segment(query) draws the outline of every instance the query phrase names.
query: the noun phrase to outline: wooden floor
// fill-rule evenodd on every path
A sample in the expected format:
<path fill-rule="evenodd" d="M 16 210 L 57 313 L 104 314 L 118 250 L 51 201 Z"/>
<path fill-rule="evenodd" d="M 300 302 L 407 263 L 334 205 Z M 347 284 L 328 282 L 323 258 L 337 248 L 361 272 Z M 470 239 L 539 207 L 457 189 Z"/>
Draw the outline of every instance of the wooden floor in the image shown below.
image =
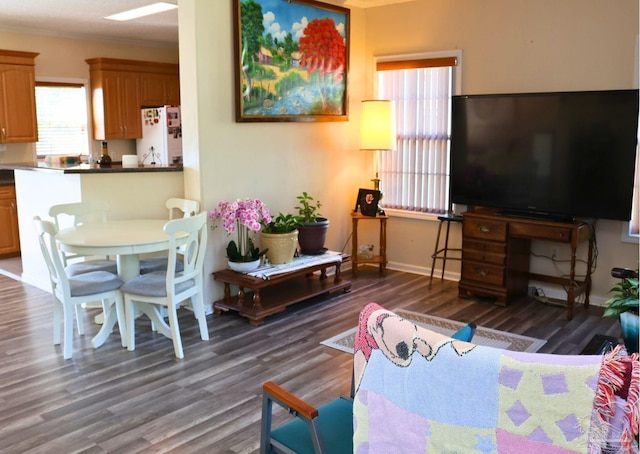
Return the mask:
<path fill-rule="evenodd" d="M 185 360 L 175 360 L 171 341 L 151 332 L 146 322 L 138 321 L 136 352 L 129 352 L 121 347 L 117 332 L 97 351 L 90 346 L 90 338 L 99 328 L 91 322 L 95 311 L 85 313 L 86 336 L 74 336 L 73 360 L 63 360 L 60 346 L 52 346 L 51 295 L 0 274 L 0 453 L 100 453 L 105 452 L 254 453 L 258 448 L 262 382 L 272 379 L 315 405 L 350 391 L 350 355 L 322 346 L 318 343 L 356 325 L 359 311 L 368 302 L 375 301 L 390 309 L 402 308 L 549 340 L 541 352 L 578 354 L 595 333 L 618 336 L 620 327 L 615 319 L 601 319 L 601 309 L 577 307 L 572 321 L 566 321 L 566 309 L 524 299 L 502 308 L 488 302 L 458 299 L 456 282 L 435 280 L 431 289 L 425 276 L 389 271 L 386 278 L 379 277 L 376 268 L 361 268 L 351 293 L 319 298 L 291 307 L 284 313 L 268 318 L 263 326 L 251 327 L 246 320 L 231 313 L 208 317 L 211 341 L 200 341 L 192 314 L 186 311 L 181 316 Z"/>

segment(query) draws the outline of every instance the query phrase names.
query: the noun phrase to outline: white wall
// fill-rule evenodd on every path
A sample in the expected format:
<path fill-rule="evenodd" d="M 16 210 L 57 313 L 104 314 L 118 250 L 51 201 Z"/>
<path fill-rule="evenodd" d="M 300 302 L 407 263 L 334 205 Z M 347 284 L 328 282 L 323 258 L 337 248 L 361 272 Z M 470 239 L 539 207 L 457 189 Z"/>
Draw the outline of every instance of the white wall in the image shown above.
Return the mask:
<path fill-rule="evenodd" d="M 186 195 L 201 193 L 203 209 L 212 209 L 219 200 L 249 197 L 263 199 L 272 212 L 292 212 L 299 194 L 305 190 L 323 203 L 323 212 L 331 221 L 326 245 L 333 250 L 341 250 L 350 233 L 351 223 L 349 213 L 353 208 L 358 188 L 370 186 L 370 156 L 360 151 L 357 136 L 359 105 L 364 90 L 362 69 L 363 49 L 363 11 L 352 11 L 351 57 L 349 76 L 349 122 L 301 123 L 236 123 L 234 111 L 232 23 L 232 1 L 183 0 L 180 4 L 180 49 L 181 83 Z M 206 274 L 226 266 L 224 247 L 229 239 L 221 228 L 210 233 Z M 208 279 L 208 303 L 222 297 L 222 286 Z"/>

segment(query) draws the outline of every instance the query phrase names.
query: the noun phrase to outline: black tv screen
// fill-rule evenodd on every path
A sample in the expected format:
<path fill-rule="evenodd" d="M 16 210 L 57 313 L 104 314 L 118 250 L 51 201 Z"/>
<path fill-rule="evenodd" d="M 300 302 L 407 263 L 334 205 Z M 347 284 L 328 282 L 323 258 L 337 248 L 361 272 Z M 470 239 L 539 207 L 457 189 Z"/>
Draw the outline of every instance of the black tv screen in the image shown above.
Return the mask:
<path fill-rule="evenodd" d="M 582 218 L 610 219 L 626 221 L 630 220 L 638 127 L 638 90 L 628 90 L 455 96 L 452 100 L 451 160 L 451 199 L 453 203 L 500 208 L 516 214 L 547 215 L 561 219 Z"/>

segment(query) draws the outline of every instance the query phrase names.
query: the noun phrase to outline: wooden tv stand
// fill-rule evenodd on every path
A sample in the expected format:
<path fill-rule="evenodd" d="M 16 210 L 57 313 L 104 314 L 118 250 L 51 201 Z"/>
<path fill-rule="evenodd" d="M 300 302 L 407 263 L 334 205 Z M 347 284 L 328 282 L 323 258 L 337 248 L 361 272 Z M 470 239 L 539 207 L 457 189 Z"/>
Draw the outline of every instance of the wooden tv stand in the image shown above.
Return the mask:
<path fill-rule="evenodd" d="M 341 264 L 350 260 L 349 254 L 341 254 L 341 261 L 311 265 L 302 268 L 272 276 L 268 279 L 256 277 L 226 269 L 212 273 L 214 279 L 224 283 L 224 298 L 213 304 L 214 314 L 219 314 L 230 310 L 237 311 L 239 315 L 248 318 L 251 325 L 258 326 L 264 322 L 265 317 L 284 311 L 290 305 L 323 294 L 342 290 L 349 293 L 351 286 L 351 282 L 341 278 Z M 327 277 L 326 269 L 335 266 L 335 273 L 332 280 Z M 231 296 L 231 285 L 239 286 L 237 296 Z M 248 294 L 244 289 L 249 289 L 253 292 Z"/>
<path fill-rule="evenodd" d="M 589 305 L 589 296 L 591 288 L 591 276 L 595 235 L 595 223 L 586 221 L 572 222 L 560 222 L 499 215 L 498 210 L 486 208 L 476 208 L 475 210 L 463 213 L 463 242 L 461 279 L 459 285 L 459 297 L 468 297 L 475 295 L 494 297 L 497 304 L 504 306 L 514 298 L 527 294 L 529 280 L 542 281 L 564 286 L 567 292 L 567 319 L 572 320 L 574 300 L 581 294 L 585 295 L 584 304 L 586 309 Z M 540 240 L 568 244 L 571 248 L 570 271 L 568 277 L 549 276 L 529 272 L 530 252 L 530 240 Z M 587 268 L 584 280 L 577 280 L 575 271 L 577 247 L 584 242 L 588 242 L 588 257 Z"/>

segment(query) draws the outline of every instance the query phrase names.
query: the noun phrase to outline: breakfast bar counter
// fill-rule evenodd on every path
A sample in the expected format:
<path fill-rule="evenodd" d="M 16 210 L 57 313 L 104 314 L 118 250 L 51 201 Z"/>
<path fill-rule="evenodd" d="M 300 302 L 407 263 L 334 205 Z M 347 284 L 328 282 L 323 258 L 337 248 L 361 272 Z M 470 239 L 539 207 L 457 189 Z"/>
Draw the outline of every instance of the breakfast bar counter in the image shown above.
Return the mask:
<path fill-rule="evenodd" d="M 0 164 L 0 169 L 13 170 L 27 170 L 47 172 L 55 172 L 67 174 L 103 174 L 126 173 L 170 172 L 182 172 L 183 168 L 182 165 L 170 166 L 150 166 L 124 167 L 118 162 L 113 163 L 110 167 L 101 167 L 96 164 L 80 164 L 50 163 L 40 161 L 35 162 L 15 163 L 7 164 Z"/>
<path fill-rule="evenodd" d="M 129 219 L 168 219 L 168 214 L 165 204 L 166 200 L 173 197 L 184 198 L 184 184 L 182 167 L 151 167 L 123 168 L 117 164 L 109 168 L 101 168 L 84 164 L 49 164 L 39 163 L 1 164 L 0 169 L 12 169 L 14 173 L 22 267 L 23 271 L 21 278 L 24 282 L 50 292 L 48 272 L 38 245 L 37 236 L 33 222 L 34 215 L 49 220 L 49 207 L 59 204 L 95 200 L 106 201 L 109 205 L 108 219 L 113 221 Z M 61 229 L 69 226 L 61 224 Z"/>

